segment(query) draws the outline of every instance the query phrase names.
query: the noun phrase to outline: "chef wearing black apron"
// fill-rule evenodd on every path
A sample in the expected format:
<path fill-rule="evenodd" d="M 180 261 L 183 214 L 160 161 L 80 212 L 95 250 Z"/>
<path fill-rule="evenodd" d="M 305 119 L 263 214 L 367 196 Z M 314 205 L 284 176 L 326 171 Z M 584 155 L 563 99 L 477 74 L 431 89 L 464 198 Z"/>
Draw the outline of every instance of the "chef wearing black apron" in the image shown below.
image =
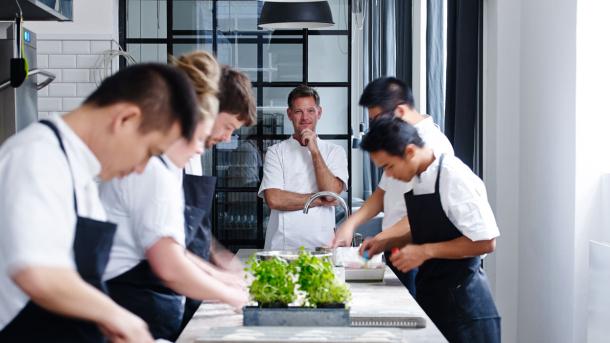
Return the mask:
<path fill-rule="evenodd" d="M 500 318 L 494 303 L 485 273 L 482 268 L 480 256 L 461 259 L 430 259 L 420 266 L 416 279 L 416 298 L 418 303 L 450 342 L 476 342 L 487 343 L 500 342 Z M 452 240 L 464 236 L 447 216 L 442 206 L 439 188 L 444 156 L 440 155 L 433 193 L 416 195 L 412 189 L 405 197 L 413 244 L 421 244 L 443 242 Z"/>
<path fill-rule="evenodd" d="M 208 176 L 200 176 L 187 174 L 183 174 L 183 183 L 185 203 L 185 228 L 186 246 L 189 251 L 207 261 L 211 260 L 210 259 L 212 239 L 211 224 L 211 214 L 216 185 L 216 177 Z M 185 303 L 183 316 L 180 330 L 181 332 L 191 319 L 201 304 L 201 301 L 187 297 Z"/>
<path fill-rule="evenodd" d="M 29 301 L 26 305 L 0 332 L 0 342 L 104 342 L 105 338 L 94 323 L 65 317 L 52 313 Z M 111 247 L 116 228 L 115 224 L 79 216 L 76 193 L 73 188 L 74 209 L 77 219 L 73 244 L 73 252 L 75 264 L 79 275 L 87 282 L 105 293 L 106 289 L 102 281 L 102 275 L 108 260 Z M 40 122 L 50 129 L 58 140 L 61 149 L 68 160 L 62 139 L 56 126 L 53 122 L 44 120 Z"/>
<path fill-rule="evenodd" d="M 182 169 L 190 157 L 199 151 L 201 145 L 194 142 L 179 141 L 169 149 L 163 157 L 151 159 L 142 175 L 132 175 L 120 180 L 114 180 L 100 184 L 100 196 L 110 218 L 117 221 L 118 227 L 107 268 L 104 277 L 108 284 L 110 296 L 117 302 L 145 320 L 155 338 L 174 340 L 179 336 L 183 319 L 185 295 L 198 299 L 220 300 L 240 309 L 248 300 L 247 292 L 226 283 L 222 278 L 225 274 L 186 249 L 187 242 L 206 243 L 194 238 L 202 234 L 197 232 L 206 212 L 210 212 L 210 206 L 205 207 L 205 202 L 211 203 L 208 194 L 213 195 L 213 189 L 208 192 L 206 188 L 215 184 L 183 175 Z M 189 206 L 185 209 L 185 196 L 182 185 L 183 179 L 200 183 L 188 189 Z M 197 127 L 195 136 L 200 143 L 209 127 L 203 121 Z"/>
<path fill-rule="evenodd" d="M 413 189 L 404 195 L 411 229 L 406 238 L 407 245 L 391 255 L 391 261 L 395 267 L 404 272 L 419 266 L 416 278 L 416 301 L 450 342 L 487 343 L 500 342 L 500 318 L 491 294 L 487 279 L 481 265 L 481 256 L 494 250 L 499 231 L 488 201 L 484 184 L 464 163 L 454 156 L 442 155 L 435 156 L 432 149 L 425 147 L 415 128 L 409 124 L 391 117 L 384 117 L 373 122 L 369 131 L 362 141 L 361 148 L 370 153 L 371 159 L 391 177 L 405 181 L 412 181 Z"/>
<path fill-rule="evenodd" d="M 110 218 L 120 218 L 120 207 L 134 216 L 148 217 L 131 221 L 118 219 L 119 225 L 126 225 L 119 228 L 110 266 L 105 276 L 110 294 L 113 300 L 130 311 L 138 315 L 147 323 L 154 338 L 174 339 L 178 335 L 184 309 L 184 297 L 167 287 L 152 270 L 143 250 L 149 248 L 160 237 L 171 237 L 184 245 L 184 237 L 181 233 L 173 234 L 172 227 L 183 227 L 182 219 L 174 214 L 182 211 L 178 203 L 183 201 L 179 193 L 179 181 L 175 174 L 176 167 L 170 164 L 161 157 L 152 158 L 143 175 L 132 175 L 123 180 L 114 180 L 102 185 L 100 195 L 107 209 Z M 128 230 L 137 225 L 139 237 L 132 240 L 129 239 L 136 235 Z M 121 251 L 133 249 L 129 255 L 121 259 Z M 117 202 L 110 204 L 112 197 L 109 193 L 117 194 Z M 128 269 L 116 275 L 116 269 L 124 269 L 126 265 L 131 265 Z M 163 200 L 156 200 L 160 192 L 166 196 Z M 147 197 L 150 203 L 137 204 Z M 110 185 L 123 185 L 113 189 Z M 164 207 L 167 213 L 159 213 Z M 158 213 L 154 220 L 149 216 L 155 216 L 154 212 Z M 148 185 L 151 189 L 144 189 Z M 129 204 L 130 200 L 136 204 Z"/>

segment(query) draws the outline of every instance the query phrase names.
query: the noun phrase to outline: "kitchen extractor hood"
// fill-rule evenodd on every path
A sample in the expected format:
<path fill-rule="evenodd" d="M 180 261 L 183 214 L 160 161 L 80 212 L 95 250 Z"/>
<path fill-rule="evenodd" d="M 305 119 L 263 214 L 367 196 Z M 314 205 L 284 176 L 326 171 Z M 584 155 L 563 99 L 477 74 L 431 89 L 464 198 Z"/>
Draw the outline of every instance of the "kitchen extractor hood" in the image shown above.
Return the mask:
<path fill-rule="evenodd" d="M 72 1 L 60 0 L 47 0 L 43 1 L 39 0 L 2 0 L 2 4 L 0 7 L 0 21 L 14 21 L 17 13 L 20 13 L 19 7 L 21 7 L 24 21 L 72 21 Z"/>

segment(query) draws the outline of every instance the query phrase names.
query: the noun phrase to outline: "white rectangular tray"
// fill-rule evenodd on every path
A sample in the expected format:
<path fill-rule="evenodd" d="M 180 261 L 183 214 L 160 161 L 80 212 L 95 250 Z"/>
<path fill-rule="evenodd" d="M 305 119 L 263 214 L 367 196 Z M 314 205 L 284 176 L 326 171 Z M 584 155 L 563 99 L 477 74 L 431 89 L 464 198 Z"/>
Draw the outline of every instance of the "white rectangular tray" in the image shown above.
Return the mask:
<path fill-rule="evenodd" d="M 364 268 L 345 268 L 345 280 L 348 281 L 379 281 L 379 282 L 383 281 L 386 268 L 368 268 L 370 269 Z"/>

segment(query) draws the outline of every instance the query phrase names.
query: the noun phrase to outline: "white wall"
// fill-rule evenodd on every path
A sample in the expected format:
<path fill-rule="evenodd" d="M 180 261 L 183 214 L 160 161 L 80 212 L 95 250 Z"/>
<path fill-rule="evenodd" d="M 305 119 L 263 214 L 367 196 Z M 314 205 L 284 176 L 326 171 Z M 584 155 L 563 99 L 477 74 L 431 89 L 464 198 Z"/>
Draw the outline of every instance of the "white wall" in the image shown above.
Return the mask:
<path fill-rule="evenodd" d="M 607 101 L 607 81 L 610 77 L 608 63 L 610 55 L 604 43 L 610 30 L 608 3 L 591 0 L 490 0 L 486 3 L 487 17 L 485 111 L 485 178 L 489 193 L 502 233 L 495 256 L 488 261 L 496 298 L 503 317 L 503 341 L 508 342 L 584 342 L 586 338 L 586 305 L 588 240 L 610 228 L 597 229 L 604 224 L 601 185 L 601 174 L 609 169 L 607 128 L 610 123 Z"/>
<path fill-rule="evenodd" d="M 610 155 L 608 151 L 610 144 L 610 136 L 607 131 L 610 126 L 610 109 L 607 102 L 608 96 L 608 81 L 610 77 L 610 47 L 606 43 L 610 25 L 608 18 L 610 11 L 610 1 L 580 0 L 577 4 L 577 10 L 576 115 L 576 187 L 575 198 L 576 204 L 575 241 L 575 309 L 573 313 L 574 329 L 574 342 L 586 336 L 586 321 L 587 307 L 589 259 L 589 239 L 608 242 L 610 232 L 608 207 L 604 200 L 607 195 L 607 173 L 610 169 Z M 606 331 L 610 336 L 610 328 L 606 327 Z"/>
<path fill-rule="evenodd" d="M 520 147 L 519 246 L 517 250 L 519 256 L 518 342 L 564 342 L 574 336 L 574 326 L 572 314 L 574 307 L 574 281 L 575 163 L 575 140 L 576 6 L 576 0 L 538 0 L 521 2 L 520 97 Z"/>
<path fill-rule="evenodd" d="M 26 17 L 25 26 L 38 35 L 37 50 L 38 67 L 48 70 L 56 75 L 55 81 L 47 87 L 39 91 L 38 96 L 39 117 L 43 118 L 52 113 L 65 113 L 75 108 L 96 88 L 96 84 L 102 77 L 97 64 L 102 52 L 111 48 L 118 49 L 118 0 L 79 0 L 74 2 L 73 10 L 74 18 L 73 22 L 28 22 Z M 115 60 L 113 71 L 118 67 Z"/>
<path fill-rule="evenodd" d="M 118 0 L 75 0 L 73 3 L 73 22 L 27 22 L 27 17 L 25 26 L 45 38 L 45 35 L 62 35 L 61 39 L 67 38 L 66 35 L 87 35 L 92 39 L 114 39 L 118 40 Z"/>
<path fill-rule="evenodd" d="M 519 54 L 520 38 L 520 1 L 500 1 L 492 0 L 485 3 L 484 12 L 485 23 L 484 34 L 486 52 L 484 56 L 484 92 L 485 96 L 484 107 L 484 178 L 488 191 L 488 196 L 502 234 L 497 241 L 497 251 L 486 258 L 486 267 L 495 296 L 496 303 L 502 316 L 502 333 L 504 342 L 517 342 L 517 314 L 519 273 L 518 268 L 519 256 L 516 252 L 519 240 L 519 111 L 520 97 L 519 93 L 520 72 Z"/>

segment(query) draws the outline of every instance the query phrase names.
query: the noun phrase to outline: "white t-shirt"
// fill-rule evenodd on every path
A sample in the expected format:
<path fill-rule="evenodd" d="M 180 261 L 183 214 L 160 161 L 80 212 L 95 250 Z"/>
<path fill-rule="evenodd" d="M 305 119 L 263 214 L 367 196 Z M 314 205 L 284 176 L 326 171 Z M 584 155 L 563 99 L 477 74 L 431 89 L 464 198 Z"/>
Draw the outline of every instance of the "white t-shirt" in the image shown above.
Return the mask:
<path fill-rule="evenodd" d="M 487 240 L 498 237 L 500 233 L 488 200 L 484 183 L 476 174 L 457 157 L 445 154 L 440 175 L 439 190 L 442 208 L 449 219 L 463 235 L 474 241 Z M 429 194 L 434 192 L 440 158 L 436 155 L 436 159 L 420 176 L 416 176 L 412 181 L 414 195 Z"/>
<path fill-rule="evenodd" d="M 10 322 L 29 301 L 29 297 L 19 289 L 10 277 L 25 266 L 49 266 L 76 269 L 73 257 L 73 245 L 76 221 L 76 215 L 74 210 L 73 189 L 77 195 L 79 216 L 105 221 L 106 217 L 103 207 L 99 199 L 95 178 L 101 170 L 101 166 L 96 157 L 86 145 L 60 117 L 52 116 L 48 120 L 52 121 L 58 128 L 70 160 L 69 166 L 54 134 L 48 127 L 38 123 L 34 123 L 8 139 L 0 148 L 0 191 L 3 195 L 0 200 L 0 330 Z M 73 183 L 70 171 L 74 177 Z"/>
<path fill-rule="evenodd" d="M 187 163 L 184 168 L 186 174 L 198 176 L 202 176 L 203 174 L 202 157 L 201 155 L 194 155 Z"/>
<path fill-rule="evenodd" d="M 310 208 L 307 215 L 300 210 L 294 211 L 284 211 L 272 210 L 267 228 L 265 240 L 265 249 L 296 249 L 300 247 L 311 248 L 328 244 L 334 235 L 335 216 L 333 207 L 316 207 Z M 259 189 L 259 196 L 263 198 L 264 190 L 274 188 L 302 194 L 319 192 L 310 151 L 292 137 L 291 138 L 269 147 L 265 156 L 263 180 Z M 348 176 L 346 152 L 338 145 L 317 139 L 318 147 L 325 162 L 330 171 L 344 183 L 344 189 L 347 184 Z"/>
<path fill-rule="evenodd" d="M 410 191 L 412 187 L 411 182 L 405 182 L 388 177 L 384 173 L 378 185 L 381 189 L 385 191 L 383 203 L 384 207 L 384 216 L 382 222 L 382 231 L 393 225 L 407 215 L 406 206 L 404 199 L 404 194 Z M 426 118 L 414 125 L 423 141 L 425 145 L 433 150 L 437 154 L 455 155 L 450 142 L 440 129 L 434 122 L 431 116 L 427 115 Z"/>
<path fill-rule="evenodd" d="M 118 224 L 108 265 L 102 279 L 108 280 L 120 275 L 134 267 L 146 258 L 146 251 L 160 239 L 166 237 L 172 238 L 180 245 L 185 246 L 184 221 L 184 199 L 179 169 L 172 164 L 168 158 L 164 158 L 167 166 L 157 157 L 152 157 L 141 175 L 133 174 L 122 179 L 116 179 L 100 184 L 100 196 L 108 214 L 109 220 Z"/>

